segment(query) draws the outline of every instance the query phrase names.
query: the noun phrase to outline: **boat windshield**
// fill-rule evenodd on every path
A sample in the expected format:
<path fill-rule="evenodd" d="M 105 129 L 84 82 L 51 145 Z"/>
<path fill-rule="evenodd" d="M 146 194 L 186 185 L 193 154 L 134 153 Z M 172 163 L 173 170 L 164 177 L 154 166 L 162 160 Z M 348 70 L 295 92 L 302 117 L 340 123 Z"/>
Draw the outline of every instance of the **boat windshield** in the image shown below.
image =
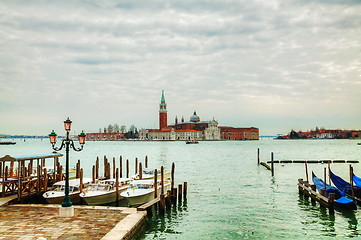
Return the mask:
<path fill-rule="evenodd" d="M 150 189 L 154 186 L 151 184 L 134 184 L 136 185 L 132 185 L 131 188 L 140 189 Z"/>

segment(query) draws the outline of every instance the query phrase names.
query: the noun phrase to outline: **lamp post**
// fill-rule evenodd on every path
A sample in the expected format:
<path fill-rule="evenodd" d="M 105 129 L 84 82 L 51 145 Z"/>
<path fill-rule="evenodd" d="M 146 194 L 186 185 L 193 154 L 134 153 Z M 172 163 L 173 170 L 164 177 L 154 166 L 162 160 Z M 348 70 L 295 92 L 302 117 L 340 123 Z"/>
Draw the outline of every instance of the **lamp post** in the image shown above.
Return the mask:
<path fill-rule="evenodd" d="M 62 140 L 62 143 L 60 147 L 55 147 L 57 134 L 53 130 L 49 135 L 50 143 L 52 144 L 52 148 L 56 151 L 60 151 L 65 145 L 66 157 L 66 167 L 65 188 L 65 193 L 64 202 L 62 203 L 62 207 L 70 207 L 73 205 L 72 204 L 69 197 L 69 149 L 72 148 L 76 151 L 80 151 L 83 150 L 83 146 L 85 143 L 86 134 L 82 131 L 82 133 L 78 135 L 79 139 L 80 148 L 75 148 L 73 140 L 71 140 L 69 134 L 70 136 L 71 125 L 72 121 L 68 118 L 64 122 L 64 126 L 67 133 L 66 134 L 66 138 Z"/>

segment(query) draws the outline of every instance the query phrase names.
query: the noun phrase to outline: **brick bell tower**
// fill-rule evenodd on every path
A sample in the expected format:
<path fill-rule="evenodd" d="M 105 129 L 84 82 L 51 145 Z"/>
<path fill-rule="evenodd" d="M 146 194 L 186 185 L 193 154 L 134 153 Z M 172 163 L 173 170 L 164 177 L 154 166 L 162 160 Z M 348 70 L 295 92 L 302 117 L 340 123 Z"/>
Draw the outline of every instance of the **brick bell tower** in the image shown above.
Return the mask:
<path fill-rule="evenodd" d="M 160 105 L 159 114 L 159 129 L 167 128 L 167 112 L 165 100 L 164 95 L 164 90 L 162 90 L 162 96 Z"/>

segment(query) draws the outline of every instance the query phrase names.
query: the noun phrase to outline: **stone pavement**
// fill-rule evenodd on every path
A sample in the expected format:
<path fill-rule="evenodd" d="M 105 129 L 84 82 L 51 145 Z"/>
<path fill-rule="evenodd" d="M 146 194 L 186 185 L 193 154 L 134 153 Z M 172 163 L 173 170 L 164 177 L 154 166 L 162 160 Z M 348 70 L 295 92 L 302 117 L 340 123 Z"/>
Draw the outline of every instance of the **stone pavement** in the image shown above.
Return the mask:
<path fill-rule="evenodd" d="M 136 209 L 117 207 L 101 207 L 79 206 L 74 206 L 74 216 L 70 218 L 63 218 L 59 217 L 59 205 L 21 204 L 23 205 L 11 205 L 0 207 L 0 239 L 21 239 L 25 240 L 40 239 L 102 239 L 105 235 L 110 236 L 114 239 L 121 239 L 129 232 L 134 232 L 134 227 L 144 220 L 145 214 L 137 212 Z M 134 219 L 134 214 L 138 220 L 136 222 L 126 223 L 128 219 Z M 116 232 L 116 236 L 111 234 Z"/>

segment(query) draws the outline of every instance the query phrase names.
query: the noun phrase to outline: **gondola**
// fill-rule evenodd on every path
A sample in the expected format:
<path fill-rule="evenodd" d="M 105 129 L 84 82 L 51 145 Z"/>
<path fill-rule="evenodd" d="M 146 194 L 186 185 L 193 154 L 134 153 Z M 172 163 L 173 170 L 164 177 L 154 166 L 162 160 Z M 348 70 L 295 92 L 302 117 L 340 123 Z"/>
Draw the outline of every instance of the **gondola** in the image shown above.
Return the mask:
<path fill-rule="evenodd" d="M 319 178 L 312 172 L 312 179 L 318 190 L 319 191 L 325 188 L 325 184 L 326 185 L 326 197 L 329 197 L 329 193 L 334 193 L 335 201 L 335 206 L 342 208 L 355 210 L 357 208 L 355 204 L 351 198 L 345 197 L 344 193 L 343 193 L 338 189 L 325 183 L 324 181 Z"/>
<path fill-rule="evenodd" d="M 353 190 L 354 194 L 352 194 L 352 188 L 350 183 L 344 180 L 340 177 L 336 175 L 330 170 L 329 172 L 331 180 L 336 187 L 338 189 L 342 192 L 343 192 L 345 196 L 353 197 L 351 196 L 354 195 L 354 197 L 358 205 L 361 205 L 361 188 L 358 186 L 353 186 Z"/>

